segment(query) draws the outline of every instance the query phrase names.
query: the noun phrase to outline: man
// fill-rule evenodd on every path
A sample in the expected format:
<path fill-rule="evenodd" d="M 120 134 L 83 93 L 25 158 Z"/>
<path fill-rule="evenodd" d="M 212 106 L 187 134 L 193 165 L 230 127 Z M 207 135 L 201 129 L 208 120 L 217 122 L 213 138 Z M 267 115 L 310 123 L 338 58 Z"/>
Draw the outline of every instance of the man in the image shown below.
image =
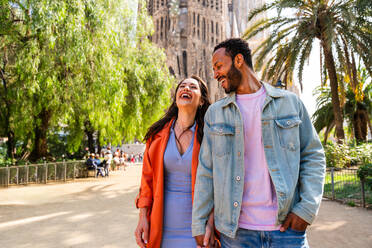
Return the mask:
<path fill-rule="evenodd" d="M 95 159 L 93 160 L 95 165 L 96 165 L 97 172 L 96 176 L 97 178 L 100 174 L 103 178 L 104 176 L 102 171 L 103 169 L 103 162 L 102 164 L 99 158 L 99 154 L 97 154 L 99 153 L 95 154 Z"/>
<path fill-rule="evenodd" d="M 88 160 L 87 158 L 86 164 L 89 170 L 90 169 L 96 169 L 96 165 L 94 160 L 95 156 L 95 154 L 94 153 L 90 153 Z"/>
<path fill-rule="evenodd" d="M 104 166 L 105 176 L 109 176 L 109 174 L 112 158 L 111 148 L 109 147 L 108 147 L 104 157 L 105 162 Z"/>
<path fill-rule="evenodd" d="M 98 171 L 100 171 L 100 169 L 98 170 L 95 158 L 95 154 L 94 153 L 90 153 L 90 155 L 86 162 L 86 163 L 88 170 L 92 170 L 97 171 L 97 174 L 94 176 L 98 177 Z"/>
<path fill-rule="evenodd" d="M 192 218 L 192 231 L 198 246 L 207 246 L 209 233 L 205 235 L 205 225 L 210 211 L 214 208 L 215 227 L 221 234 L 221 247 L 308 247 L 305 232 L 308 225 L 312 223 L 318 211 L 322 196 L 325 171 L 325 161 L 323 149 L 304 105 L 296 95 L 287 91 L 277 89 L 258 80 L 252 68 L 251 54 L 247 42 L 241 39 L 229 39 L 215 46 L 212 60 L 214 76 L 229 95 L 210 106 L 205 116 L 204 135 L 199 156 L 199 163 L 196 181 Z"/>

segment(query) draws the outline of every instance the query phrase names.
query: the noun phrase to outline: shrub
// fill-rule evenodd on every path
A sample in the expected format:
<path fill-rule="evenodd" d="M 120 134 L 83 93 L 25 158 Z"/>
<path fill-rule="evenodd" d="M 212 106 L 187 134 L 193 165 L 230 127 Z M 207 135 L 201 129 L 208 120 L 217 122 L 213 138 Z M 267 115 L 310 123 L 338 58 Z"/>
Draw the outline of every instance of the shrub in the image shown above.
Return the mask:
<path fill-rule="evenodd" d="M 372 163 L 371 163 L 363 165 L 359 168 L 357 173 L 360 180 L 366 182 L 366 183 L 371 189 L 372 191 Z"/>
<path fill-rule="evenodd" d="M 362 165 L 372 164 L 372 144 L 366 143 L 365 143 L 356 147 L 356 152 L 358 160 Z"/>
<path fill-rule="evenodd" d="M 372 145 L 367 143 L 362 144 L 357 146 L 350 146 L 346 144 L 338 144 L 328 143 L 325 147 L 325 151 L 326 161 L 327 167 L 344 168 L 353 165 L 364 165 L 372 163 Z"/>
<path fill-rule="evenodd" d="M 352 159 L 353 158 L 349 156 L 350 154 L 350 147 L 345 144 L 327 144 L 325 147 L 325 151 L 326 163 L 327 167 L 330 167 L 343 168 L 351 164 Z"/>

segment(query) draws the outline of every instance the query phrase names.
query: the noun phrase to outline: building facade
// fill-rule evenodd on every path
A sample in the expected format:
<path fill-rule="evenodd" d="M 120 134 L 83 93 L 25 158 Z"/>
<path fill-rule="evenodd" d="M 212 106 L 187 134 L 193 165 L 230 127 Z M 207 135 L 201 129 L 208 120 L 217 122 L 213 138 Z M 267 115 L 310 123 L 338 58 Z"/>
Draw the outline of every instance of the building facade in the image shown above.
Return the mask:
<path fill-rule="evenodd" d="M 212 102 L 213 102 L 224 96 L 224 91 L 213 77 L 213 72 L 211 63 L 211 59 L 214 46 L 226 39 L 232 37 L 238 37 L 244 32 L 248 25 L 247 20 L 249 10 L 253 9 L 261 5 L 263 0 L 254 1 L 242 0 L 147 0 L 147 7 L 149 12 L 153 19 L 155 30 L 151 40 L 160 47 L 164 48 L 167 58 L 167 64 L 170 72 L 179 80 L 195 74 L 206 80 L 210 93 Z M 259 39 L 263 38 L 264 34 L 257 38 Z"/>

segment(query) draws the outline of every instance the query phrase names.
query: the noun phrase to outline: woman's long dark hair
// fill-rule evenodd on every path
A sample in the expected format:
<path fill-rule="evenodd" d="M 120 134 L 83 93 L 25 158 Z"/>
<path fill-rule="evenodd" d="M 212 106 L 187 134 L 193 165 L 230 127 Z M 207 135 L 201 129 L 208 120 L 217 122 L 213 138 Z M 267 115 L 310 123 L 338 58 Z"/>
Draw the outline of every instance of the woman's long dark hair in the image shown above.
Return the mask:
<path fill-rule="evenodd" d="M 198 127 L 197 132 L 197 138 L 200 144 L 201 143 L 203 136 L 204 117 L 207 110 L 210 105 L 210 101 L 208 89 L 206 83 L 199 77 L 194 75 L 189 78 L 195 79 L 198 82 L 201 93 L 201 100 L 204 104 L 200 107 L 198 107 L 195 118 Z M 177 119 L 178 113 L 178 108 L 176 104 L 177 91 L 180 85 L 185 79 L 184 79 L 176 86 L 175 94 L 171 105 L 163 117 L 152 125 L 148 130 L 145 136 L 144 140 L 146 141 L 152 138 L 159 132 L 164 128 L 165 124 L 169 122 L 172 118 Z"/>

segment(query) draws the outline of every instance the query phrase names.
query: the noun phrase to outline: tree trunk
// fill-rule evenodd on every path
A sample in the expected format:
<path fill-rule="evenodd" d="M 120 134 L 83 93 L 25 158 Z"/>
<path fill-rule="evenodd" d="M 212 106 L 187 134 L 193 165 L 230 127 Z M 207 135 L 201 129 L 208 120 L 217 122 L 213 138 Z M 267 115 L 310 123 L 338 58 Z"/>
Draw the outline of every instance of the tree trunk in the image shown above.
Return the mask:
<path fill-rule="evenodd" d="M 40 124 L 36 124 L 34 131 L 35 132 L 34 145 L 33 149 L 30 155 L 30 159 L 31 161 L 35 161 L 39 159 L 48 155 L 47 134 L 48 128 L 49 130 L 50 120 L 52 116 L 52 111 L 47 109 L 43 108 L 36 118 L 40 120 Z"/>
<path fill-rule="evenodd" d="M 86 133 L 88 140 L 88 146 L 90 153 L 95 153 L 94 136 L 93 138 L 94 130 L 94 129 L 89 120 L 86 120 L 84 123 L 85 128 L 84 132 Z"/>
<path fill-rule="evenodd" d="M 328 127 L 327 125 L 324 135 L 323 145 L 325 146 L 327 143 L 327 139 L 328 141 L 329 134 L 335 125 L 334 120 Z"/>
<path fill-rule="evenodd" d="M 98 154 L 101 154 L 102 146 L 101 147 L 100 136 L 100 131 L 98 131 L 97 134 L 97 150 Z"/>
<path fill-rule="evenodd" d="M 362 142 L 366 142 L 367 140 L 368 122 L 368 118 L 366 114 L 366 109 L 359 103 L 357 103 L 357 108 L 354 114 L 353 118 L 353 122 L 355 137 L 358 143 Z"/>
<path fill-rule="evenodd" d="M 370 118 L 368 112 L 366 111 L 367 124 L 369 128 L 370 134 L 371 138 L 372 136 L 372 127 Z"/>
<path fill-rule="evenodd" d="M 323 48 L 325 64 L 328 72 L 330 83 L 332 99 L 332 103 L 334 115 L 335 124 L 336 128 L 336 136 L 338 140 L 338 142 L 343 142 L 341 141 L 345 139 L 345 136 L 343 128 L 343 117 L 341 109 L 338 91 L 338 84 L 336 70 L 333 56 L 331 48 L 332 47 L 328 48 L 325 40 L 321 42 Z"/>
<path fill-rule="evenodd" d="M 15 150 L 15 143 L 14 132 L 10 131 L 7 132 L 7 137 L 8 139 L 6 143 L 7 145 L 7 158 L 12 158 L 10 159 L 14 160 Z"/>
<path fill-rule="evenodd" d="M 8 93 L 8 82 L 5 71 L 8 60 L 8 55 L 6 47 L 4 49 L 3 65 L 4 66 L 0 68 L 0 75 L 2 82 L 3 88 L 3 96 L 1 97 L 4 101 L 5 105 L 5 110 L 3 113 L 5 131 L 6 134 L 8 139 L 7 144 L 7 158 L 12 158 L 10 159 L 14 160 L 15 150 L 15 135 L 13 130 L 11 130 L 10 121 L 11 123 L 11 102 Z"/>

